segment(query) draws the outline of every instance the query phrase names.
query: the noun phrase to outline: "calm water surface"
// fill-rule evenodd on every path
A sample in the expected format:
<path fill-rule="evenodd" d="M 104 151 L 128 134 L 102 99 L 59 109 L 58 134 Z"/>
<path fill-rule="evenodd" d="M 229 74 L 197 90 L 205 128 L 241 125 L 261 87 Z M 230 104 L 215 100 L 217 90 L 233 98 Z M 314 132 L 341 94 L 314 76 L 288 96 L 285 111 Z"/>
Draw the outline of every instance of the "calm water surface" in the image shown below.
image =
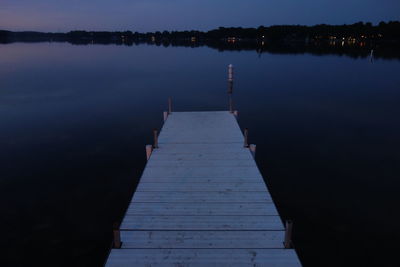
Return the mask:
<path fill-rule="evenodd" d="M 87 46 L 42 43 L 0 45 L 0 195 L 3 266 L 32 266 L 36 263 L 46 266 L 102 266 L 111 241 L 112 222 L 121 220 L 145 164 L 144 145 L 151 142 L 151 129 L 162 126 L 162 112 L 166 109 L 168 96 L 173 96 L 174 110 L 227 110 L 226 65 L 235 64 L 234 98 L 240 125 L 250 129 L 250 142 L 257 144 L 257 160 L 283 219 L 294 219 L 294 243 L 304 266 L 398 266 L 397 248 L 399 238 L 400 168 L 399 163 L 400 137 L 400 60 L 378 60 L 372 63 L 368 60 L 331 55 L 321 56 L 309 55 L 264 54 L 260 57 L 254 52 L 221 52 L 208 48 L 168 48 L 144 45 L 131 47 L 91 45 Z"/>

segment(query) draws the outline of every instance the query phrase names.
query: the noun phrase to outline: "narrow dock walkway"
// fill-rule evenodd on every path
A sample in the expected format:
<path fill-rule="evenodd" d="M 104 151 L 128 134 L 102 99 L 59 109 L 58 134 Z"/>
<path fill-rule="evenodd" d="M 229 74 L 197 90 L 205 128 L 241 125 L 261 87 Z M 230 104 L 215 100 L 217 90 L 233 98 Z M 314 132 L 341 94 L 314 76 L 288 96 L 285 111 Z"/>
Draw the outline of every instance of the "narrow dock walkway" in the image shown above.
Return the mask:
<path fill-rule="evenodd" d="M 295 251 L 284 247 L 285 229 L 261 175 L 249 149 L 244 147 L 244 138 L 233 113 L 224 112 L 175 112 L 170 114 L 159 135 L 159 147 L 153 151 L 144 171 L 139 184 L 120 227 L 122 246 L 111 251 L 106 266 L 301 266 Z"/>

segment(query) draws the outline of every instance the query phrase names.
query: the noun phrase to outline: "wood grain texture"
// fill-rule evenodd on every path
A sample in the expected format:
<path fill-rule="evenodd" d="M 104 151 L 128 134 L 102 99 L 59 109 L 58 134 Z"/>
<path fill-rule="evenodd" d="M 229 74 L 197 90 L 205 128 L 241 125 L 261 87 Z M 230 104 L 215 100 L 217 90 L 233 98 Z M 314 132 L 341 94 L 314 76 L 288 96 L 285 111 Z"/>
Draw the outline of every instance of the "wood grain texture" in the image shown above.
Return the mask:
<path fill-rule="evenodd" d="M 211 202 L 199 203 L 162 203 L 156 202 L 154 203 L 132 202 L 127 210 L 126 215 L 152 215 L 183 216 L 202 215 L 200 216 L 209 215 L 235 215 L 248 216 L 271 215 L 279 215 L 273 203 L 215 203 Z"/>
<path fill-rule="evenodd" d="M 255 182 L 248 181 L 244 182 L 234 182 L 230 181 L 222 182 L 194 182 L 190 181 L 174 182 L 148 182 L 143 180 L 138 186 L 136 191 L 145 191 L 149 192 L 154 191 L 163 191 L 167 192 L 182 191 L 188 192 L 197 191 L 207 191 L 205 192 L 214 191 L 225 191 L 229 192 L 233 191 L 238 192 L 266 192 L 266 188 L 265 183 L 259 181 Z"/>
<path fill-rule="evenodd" d="M 297 267 L 301 265 L 294 250 L 282 249 L 122 249 L 116 250 L 116 249 L 111 252 L 107 266 L 111 267 L 140 266 L 181 266 L 200 267 L 209 266 L 218 267 L 222 266 L 231 267 L 248 267 L 260 266 L 277 267 Z"/>
<path fill-rule="evenodd" d="M 270 231 L 285 230 L 279 216 L 237 216 L 233 215 L 229 216 L 216 215 L 202 216 L 165 216 L 157 215 L 159 216 L 151 215 L 153 216 L 145 215 L 126 215 L 121 226 L 121 230 L 149 230 L 153 229 L 158 230 L 265 230 L 272 230 Z"/>
<path fill-rule="evenodd" d="M 122 249 L 112 249 L 105 266 L 285 266 L 302 266 L 295 251 L 291 249 L 284 249 L 284 227 L 262 176 L 248 148 L 243 147 L 243 135 L 234 116 L 228 112 L 173 112 L 167 119 L 160 133 L 158 149 L 153 150 L 120 227 L 122 245 Z"/>
<path fill-rule="evenodd" d="M 169 192 L 162 191 L 156 192 L 150 192 L 136 191 L 133 197 L 133 202 L 176 202 L 180 203 L 185 202 L 229 202 L 252 203 L 263 202 L 272 202 L 271 197 L 268 192 L 264 191 L 250 192 L 224 191 L 215 191 L 207 192 L 201 191 L 181 192 L 183 191 Z"/>
<path fill-rule="evenodd" d="M 284 231 L 208 231 L 122 231 L 122 238 L 124 241 L 122 248 L 160 248 L 164 249 L 183 248 L 216 248 L 220 249 L 229 248 L 282 248 L 282 241 L 284 237 Z"/>

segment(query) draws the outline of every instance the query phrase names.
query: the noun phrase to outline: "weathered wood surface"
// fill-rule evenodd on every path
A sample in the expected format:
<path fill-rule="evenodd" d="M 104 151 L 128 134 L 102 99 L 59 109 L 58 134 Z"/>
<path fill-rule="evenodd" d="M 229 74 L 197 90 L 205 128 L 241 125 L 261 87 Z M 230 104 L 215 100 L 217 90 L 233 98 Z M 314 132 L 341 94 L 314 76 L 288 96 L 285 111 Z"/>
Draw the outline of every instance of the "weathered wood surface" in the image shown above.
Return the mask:
<path fill-rule="evenodd" d="M 181 179 L 189 179 L 193 180 L 199 177 L 206 178 L 232 178 L 245 177 L 250 180 L 258 180 L 262 178 L 259 172 L 255 166 L 205 166 L 207 165 L 192 167 L 194 166 L 175 166 L 161 166 L 146 168 L 142 175 L 142 179 L 153 178 L 160 178 L 165 177 Z"/>
<path fill-rule="evenodd" d="M 291 249 L 284 249 L 284 227 L 262 177 L 248 148 L 243 147 L 243 136 L 234 116 L 228 112 L 176 112 L 169 116 L 159 136 L 159 148 L 154 150 L 143 173 L 139 184 L 120 227 L 122 244 L 121 249 L 113 249 L 110 254 L 106 266 L 301 266 L 295 251 Z"/>
<path fill-rule="evenodd" d="M 129 206 L 126 215 L 148 215 L 148 214 L 164 216 L 173 216 L 171 215 L 180 216 L 205 215 L 219 215 L 223 216 L 234 215 L 250 216 L 271 215 L 279 215 L 273 203 L 213 203 L 209 202 L 203 203 L 157 203 L 159 202 L 151 203 L 135 202 Z"/>
<path fill-rule="evenodd" d="M 166 124 L 163 127 L 163 132 L 159 138 L 160 147 L 163 144 L 209 144 L 230 144 L 236 142 L 243 142 L 243 137 L 238 124 L 234 121 L 235 117 L 228 112 L 178 112 L 172 114 L 168 119 Z"/>
<path fill-rule="evenodd" d="M 220 215 L 184 216 L 172 216 L 158 215 L 148 216 L 126 215 L 121 226 L 121 230 L 128 230 L 132 229 L 139 230 L 216 230 L 270 230 L 274 231 L 279 230 L 284 230 L 283 226 L 280 220 L 279 216 L 240 216 L 234 215 L 224 216 Z"/>
<path fill-rule="evenodd" d="M 260 182 L 222 182 L 193 182 L 188 181 L 184 182 L 179 182 L 181 183 L 173 182 L 166 183 L 164 182 L 143 182 L 138 185 L 137 191 L 142 191 L 146 192 L 157 191 L 171 192 L 182 191 L 186 192 L 197 191 L 212 191 L 210 192 L 216 191 L 221 192 L 225 191 L 230 192 L 265 192 L 266 188 L 264 183 Z"/>
<path fill-rule="evenodd" d="M 252 267 L 256 266 L 279 267 L 288 266 L 292 267 L 301 265 L 294 250 L 284 249 L 250 249 L 243 248 L 239 249 L 123 249 L 113 250 L 110 256 L 107 266 L 123 267 L 142 266 L 175 266 L 206 267 L 210 266 L 217 267 L 221 266 L 228 267 L 240 267 L 247 266 Z"/>
<path fill-rule="evenodd" d="M 122 238 L 124 241 L 122 248 L 161 248 L 165 249 L 184 248 L 206 249 L 207 248 L 282 248 L 282 241 L 284 237 L 284 231 L 231 231 L 228 236 L 225 231 L 122 231 Z"/>
<path fill-rule="evenodd" d="M 188 202 L 190 203 L 195 202 L 237 202 L 242 203 L 267 202 L 271 202 L 271 196 L 265 192 L 256 192 L 220 191 L 212 192 L 208 191 L 206 192 L 202 191 L 196 192 L 198 191 L 185 192 L 155 191 L 157 192 L 151 191 L 149 192 L 137 191 L 134 195 L 132 202 L 179 202 L 177 203 Z"/>

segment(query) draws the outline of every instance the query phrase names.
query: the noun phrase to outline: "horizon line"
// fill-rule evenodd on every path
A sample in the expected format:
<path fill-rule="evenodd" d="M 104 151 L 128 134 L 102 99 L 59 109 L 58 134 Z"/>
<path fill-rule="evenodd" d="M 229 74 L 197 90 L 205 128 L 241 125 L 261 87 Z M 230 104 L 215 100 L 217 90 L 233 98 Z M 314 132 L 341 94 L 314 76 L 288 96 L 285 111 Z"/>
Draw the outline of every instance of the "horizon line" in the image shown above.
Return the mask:
<path fill-rule="evenodd" d="M 229 29 L 230 28 L 256 29 L 262 27 L 266 28 L 280 26 L 298 26 L 303 27 L 328 26 L 349 26 L 360 23 L 366 24 L 370 24 L 374 27 L 379 25 L 381 23 L 400 23 L 400 20 L 390 20 L 388 21 L 381 21 L 375 24 L 371 22 L 367 21 L 359 21 L 349 24 L 327 24 L 325 23 L 309 25 L 303 24 L 275 24 L 267 26 L 263 25 L 260 25 L 256 27 L 229 26 L 221 26 L 213 28 L 206 30 L 199 30 L 195 29 L 187 30 L 166 30 L 144 31 L 133 31 L 129 29 L 121 30 L 91 30 L 77 29 L 65 31 L 52 31 L 30 30 L 16 30 L 0 29 L 0 31 L 5 31 L 17 33 L 22 32 L 26 32 L 49 33 L 67 33 L 76 31 L 97 32 L 126 32 L 128 31 L 142 33 L 165 32 L 163 31 L 174 32 L 195 31 L 202 32 L 206 32 L 223 28 Z"/>

